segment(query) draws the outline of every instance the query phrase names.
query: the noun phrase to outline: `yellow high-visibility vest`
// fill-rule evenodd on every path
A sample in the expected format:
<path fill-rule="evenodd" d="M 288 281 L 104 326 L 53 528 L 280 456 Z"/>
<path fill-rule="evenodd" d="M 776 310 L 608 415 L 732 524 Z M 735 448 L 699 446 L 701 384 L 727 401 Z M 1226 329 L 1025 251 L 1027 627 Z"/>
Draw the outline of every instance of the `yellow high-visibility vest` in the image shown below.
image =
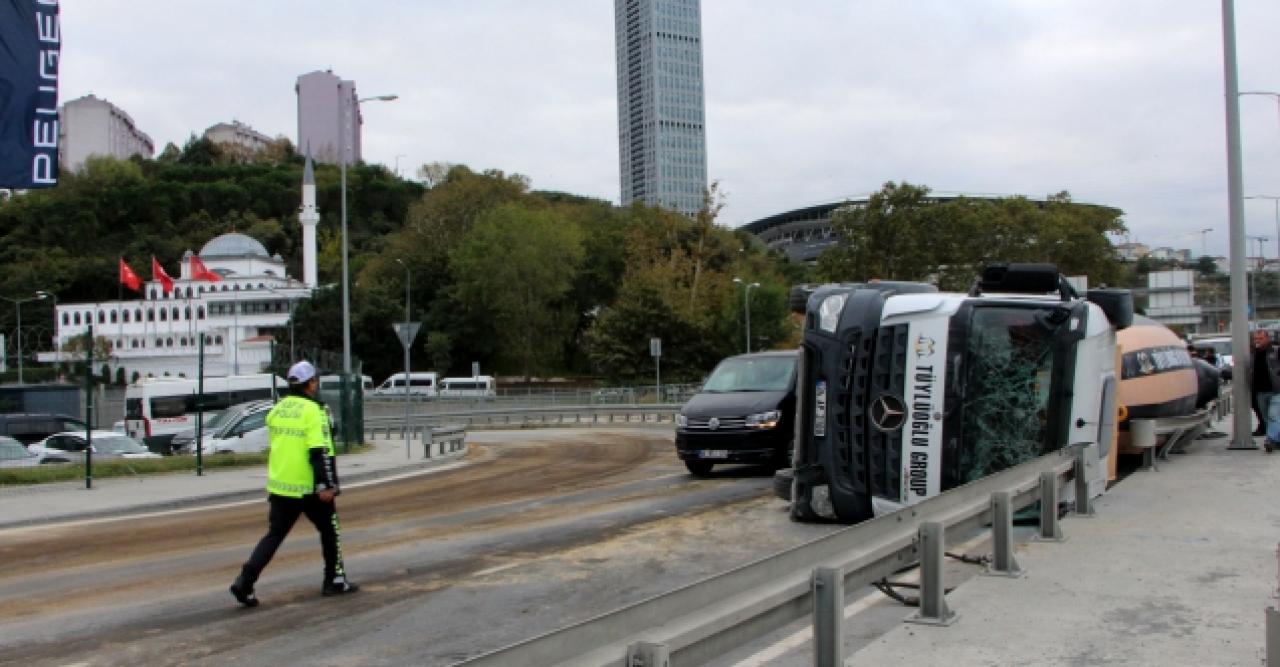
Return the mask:
<path fill-rule="evenodd" d="M 266 418 L 270 441 L 267 490 L 272 494 L 298 498 L 315 492 L 315 480 L 310 458 L 310 449 L 322 447 L 327 455 L 334 456 L 334 450 L 326 411 L 321 405 L 304 397 L 288 396 L 274 406 Z"/>

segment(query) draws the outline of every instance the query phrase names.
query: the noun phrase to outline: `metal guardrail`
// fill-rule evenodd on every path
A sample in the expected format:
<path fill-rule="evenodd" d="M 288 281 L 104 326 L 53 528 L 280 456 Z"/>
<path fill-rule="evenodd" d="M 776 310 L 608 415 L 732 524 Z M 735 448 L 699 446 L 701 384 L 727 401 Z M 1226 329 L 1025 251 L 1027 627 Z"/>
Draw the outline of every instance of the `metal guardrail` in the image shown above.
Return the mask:
<path fill-rule="evenodd" d="M 1011 514 L 1041 500 L 1040 539 L 1062 540 L 1058 517 L 1059 488 L 1067 479 L 1075 479 L 1077 514 L 1092 514 L 1084 472 L 1084 445 L 1075 445 L 946 492 L 918 504 L 845 529 L 809 543 L 618 610 L 469 660 L 466 665 L 626 665 L 630 667 L 655 667 L 669 664 L 700 664 L 813 613 L 816 652 L 821 664 L 841 664 L 839 626 L 844 598 L 835 589 L 869 585 L 918 560 L 922 566 L 921 610 L 915 621 L 946 625 L 955 615 L 946 606 L 941 566 L 946 539 L 968 534 L 990 523 L 995 534 L 994 575 L 1017 576 L 1020 572 L 1013 556 Z"/>
<path fill-rule="evenodd" d="M 590 427 L 617 424 L 673 424 L 680 407 L 677 403 L 661 405 L 594 405 L 474 410 L 410 415 L 409 428 L 416 429 L 447 424 L 461 424 L 468 428 L 482 428 Z M 385 416 L 381 417 L 365 417 L 365 431 L 369 438 L 377 438 L 380 433 L 387 438 L 395 437 L 405 426 L 404 416 Z"/>

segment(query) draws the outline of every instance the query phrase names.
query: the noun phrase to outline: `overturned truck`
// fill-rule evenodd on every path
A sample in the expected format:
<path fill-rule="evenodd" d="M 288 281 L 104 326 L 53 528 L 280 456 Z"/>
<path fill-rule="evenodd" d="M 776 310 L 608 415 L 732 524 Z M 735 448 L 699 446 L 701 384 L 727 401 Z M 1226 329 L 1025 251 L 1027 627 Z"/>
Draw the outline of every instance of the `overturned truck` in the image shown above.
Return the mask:
<path fill-rule="evenodd" d="M 1114 432 L 1118 378 L 1116 332 L 1133 322 L 1132 296 L 1127 290 L 1094 289 L 1081 298 L 1052 264 L 997 264 L 987 266 L 969 293 L 941 293 L 927 284 L 900 282 L 825 285 L 812 289 L 805 300 L 793 457 L 791 515 L 794 520 L 857 522 L 900 508 L 1067 445 L 1085 443 L 1091 495 L 1101 494 L 1106 482 L 1105 458 Z"/>

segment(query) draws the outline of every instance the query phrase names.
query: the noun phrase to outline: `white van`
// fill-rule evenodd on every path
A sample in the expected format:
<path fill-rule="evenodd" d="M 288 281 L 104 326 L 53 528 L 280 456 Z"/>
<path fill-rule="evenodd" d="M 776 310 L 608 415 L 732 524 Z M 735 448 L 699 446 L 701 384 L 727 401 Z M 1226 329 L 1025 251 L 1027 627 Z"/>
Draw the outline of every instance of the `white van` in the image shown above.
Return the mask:
<path fill-rule="evenodd" d="M 323 393 L 327 392 L 335 396 L 340 392 L 341 384 L 341 375 L 322 375 L 320 378 L 319 391 Z M 367 395 L 374 391 L 374 385 L 371 376 L 365 375 L 361 375 L 361 383 L 362 393 Z"/>
<path fill-rule="evenodd" d="M 412 396 L 432 398 L 439 396 L 439 374 L 435 372 L 411 372 L 408 376 L 408 384 L 407 393 Z M 387 397 L 402 396 L 406 394 L 405 373 L 401 372 L 390 376 L 373 391 L 374 395 Z"/>
<path fill-rule="evenodd" d="M 442 398 L 452 398 L 475 397 L 485 398 L 497 396 L 494 379 L 490 376 L 481 375 L 472 377 L 445 378 L 441 380 L 439 393 Z"/>
<path fill-rule="evenodd" d="M 128 436 L 144 442 L 152 451 L 165 451 L 174 435 L 182 431 L 194 429 L 197 406 L 197 380 L 181 378 L 147 378 L 126 388 L 124 412 L 125 431 Z M 224 410 L 233 405 L 255 400 L 274 399 L 285 391 L 288 383 L 272 373 L 205 378 L 200 408 L 205 412 Z"/>

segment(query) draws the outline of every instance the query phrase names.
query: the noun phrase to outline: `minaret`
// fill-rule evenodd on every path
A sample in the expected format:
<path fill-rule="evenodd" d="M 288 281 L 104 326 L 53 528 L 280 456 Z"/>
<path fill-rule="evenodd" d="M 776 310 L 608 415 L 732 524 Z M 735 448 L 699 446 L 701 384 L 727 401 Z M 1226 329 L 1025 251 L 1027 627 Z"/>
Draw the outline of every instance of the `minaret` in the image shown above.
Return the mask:
<path fill-rule="evenodd" d="M 316 203 L 316 190 L 312 159 L 308 146 L 304 169 L 302 193 L 302 203 L 299 213 L 299 220 L 302 226 L 303 274 L 303 281 L 308 289 L 315 289 L 317 285 L 316 248 L 316 227 L 320 219 Z"/>

